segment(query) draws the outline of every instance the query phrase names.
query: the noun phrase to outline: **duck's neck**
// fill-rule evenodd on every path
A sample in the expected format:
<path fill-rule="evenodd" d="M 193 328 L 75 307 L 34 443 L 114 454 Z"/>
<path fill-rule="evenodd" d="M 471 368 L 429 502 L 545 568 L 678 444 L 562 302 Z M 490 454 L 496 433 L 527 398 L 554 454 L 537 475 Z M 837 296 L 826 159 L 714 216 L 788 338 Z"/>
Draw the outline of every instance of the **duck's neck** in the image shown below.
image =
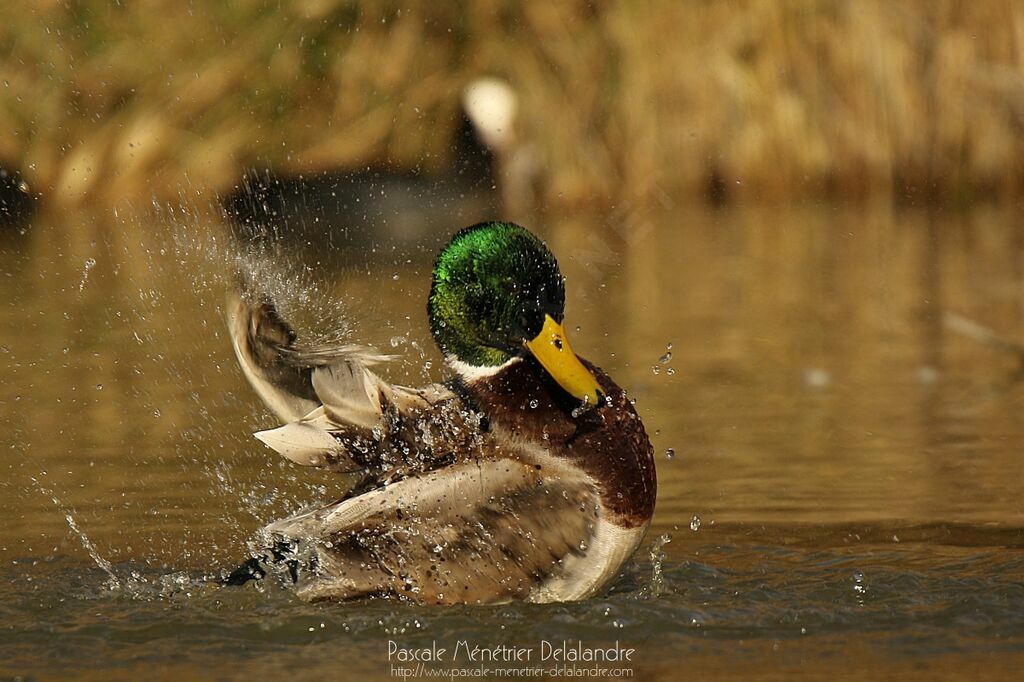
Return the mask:
<path fill-rule="evenodd" d="M 521 362 L 522 358 L 518 356 L 514 356 L 502 364 L 493 366 L 476 366 L 459 360 L 453 356 L 448 356 L 445 361 L 458 375 L 467 386 L 471 386 L 475 383 L 489 379 L 503 372 L 517 363 Z"/>
<path fill-rule="evenodd" d="M 520 357 L 489 372 L 470 378 L 463 376 L 463 383 L 477 408 L 488 417 L 492 426 L 501 427 L 512 435 L 538 442 L 552 438 L 560 442 L 570 437 L 577 427 L 573 412 L 579 403 L 557 385 L 536 361 L 528 357 Z"/>

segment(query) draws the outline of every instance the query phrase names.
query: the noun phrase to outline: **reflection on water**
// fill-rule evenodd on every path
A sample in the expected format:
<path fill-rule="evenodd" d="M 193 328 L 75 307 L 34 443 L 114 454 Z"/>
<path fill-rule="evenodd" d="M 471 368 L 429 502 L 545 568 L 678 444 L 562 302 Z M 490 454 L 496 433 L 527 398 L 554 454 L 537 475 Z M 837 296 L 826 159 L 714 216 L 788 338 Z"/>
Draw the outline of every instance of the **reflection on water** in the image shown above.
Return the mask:
<path fill-rule="evenodd" d="M 985 325 L 1007 340 L 1024 341 L 1024 237 L 1012 210 L 935 213 L 830 207 L 782 210 L 667 211 L 660 215 L 624 210 L 610 217 L 572 216 L 535 226 L 549 241 L 568 279 L 567 319 L 576 349 L 608 370 L 635 398 L 658 451 L 660 495 L 652 538 L 670 532 L 658 597 L 651 597 L 651 567 L 641 560 L 614 595 L 577 605 L 499 607 L 489 610 L 431 610 L 388 604 L 319 607 L 296 604 L 288 594 L 220 591 L 197 579 L 235 562 L 255 528 L 303 505 L 337 497 L 343 480 L 284 463 L 248 434 L 274 424 L 240 376 L 222 325 L 223 261 L 208 254 L 222 250 L 228 231 L 209 221 L 165 210 L 144 220 L 43 215 L 24 235 L 5 234 L 0 242 L 0 465 L 5 473 L 0 484 L 0 558 L 5 576 L 0 622 L 14 636 L 7 659 L 14 672 L 34 668 L 56 633 L 69 647 L 55 668 L 66 668 L 103 638 L 125 647 L 98 652 L 127 666 L 124 650 L 187 673 L 189 664 L 171 658 L 172 644 L 192 648 L 197 666 L 219 657 L 273 667 L 272 657 L 321 642 L 325 652 L 303 654 L 312 673 L 359 651 L 370 675 L 387 676 L 381 642 L 398 631 L 412 639 L 488 636 L 504 627 L 509 638 L 534 638 L 536 629 L 560 637 L 633 640 L 648 654 L 644 674 L 668 676 L 653 651 L 710 671 L 756 671 L 758 656 L 773 655 L 781 670 L 806 671 L 818 660 L 859 661 L 863 666 L 949 669 L 949 658 L 972 666 L 990 651 L 1022 651 L 1024 500 L 1024 388 L 1017 355 L 957 332 L 943 321 L 950 312 Z M 417 384 L 441 376 L 441 362 L 427 331 L 424 307 L 432 252 L 336 253 L 307 248 L 300 253 L 309 277 L 344 302 L 355 339 L 404 356 L 387 373 L 394 380 Z M 90 547 L 125 585 L 148 585 L 149 592 L 109 594 Z M 308 310 L 301 323 L 331 327 Z M 721 647 L 740 653 L 726 662 Z M 295 305 L 310 307 L 301 289 Z"/>

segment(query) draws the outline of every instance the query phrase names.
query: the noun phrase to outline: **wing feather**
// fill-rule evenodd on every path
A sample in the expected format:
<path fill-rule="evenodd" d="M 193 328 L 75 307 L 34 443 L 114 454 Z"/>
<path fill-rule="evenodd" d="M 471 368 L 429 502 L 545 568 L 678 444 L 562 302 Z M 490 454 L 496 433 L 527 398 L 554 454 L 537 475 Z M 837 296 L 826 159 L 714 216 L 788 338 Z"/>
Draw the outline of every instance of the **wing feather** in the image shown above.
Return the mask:
<path fill-rule="evenodd" d="M 323 414 L 323 408 L 319 408 L 302 420 L 291 422 L 276 428 L 254 433 L 256 438 L 288 459 L 303 466 L 325 466 L 331 461 L 343 458 L 343 449 L 340 443 L 326 427 L 328 423 Z M 357 470 L 361 468 L 349 460 L 346 467 L 339 470 Z"/>
<path fill-rule="evenodd" d="M 409 596 L 421 601 L 445 603 L 492 603 L 527 598 L 543 581 L 559 577 L 565 559 L 583 554 L 595 530 L 598 511 L 596 492 L 587 480 L 566 478 L 545 481 L 533 467 L 509 458 L 457 463 L 442 470 L 420 474 L 332 505 L 271 524 L 266 530 L 277 540 L 301 546 L 303 556 L 315 555 L 314 568 L 300 576 L 298 591 L 306 600 L 345 599 L 376 593 Z"/>
<path fill-rule="evenodd" d="M 390 358 L 359 346 L 340 344 L 306 346 L 299 344 L 296 332 L 282 316 L 270 296 L 255 287 L 250 276 L 240 274 L 237 288 L 228 294 L 228 323 L 233 345 L 244 374 L 266 404 L 286 424 L 254 434 L 262 442 L 292 461 L 305 466 L 322 466 L 338 471 L 365 470 L 375 475 L 409 466 L 419 470 L 432 466 L 435 456 L 446 457 L 462 443 L 445 441 L 452 433 L 436 426 L 462 412 L 461 401 L 442 385 L 416 390 L 389 385 L 367 368 Z M 418 442 L 418 437 L 425 435 L 430 444 Z"/>
<path fill-rule="evenodd" d="M 341 426 L 347 425 L 368 430 L 379 424 L 382 415 L 379 386 L 382 382 L 372 373 L 354 361 L 315 369 L 312 374 L 312 384 L 317 396 L 336 425 Z"/>

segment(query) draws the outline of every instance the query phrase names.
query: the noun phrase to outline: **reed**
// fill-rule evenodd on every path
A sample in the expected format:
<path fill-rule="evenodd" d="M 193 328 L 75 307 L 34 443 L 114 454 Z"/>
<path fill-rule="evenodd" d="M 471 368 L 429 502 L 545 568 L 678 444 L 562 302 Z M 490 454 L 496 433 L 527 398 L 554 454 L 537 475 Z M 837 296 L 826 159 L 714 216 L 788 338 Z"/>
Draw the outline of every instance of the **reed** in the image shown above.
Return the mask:
<path fill-rule="evenodd" d="M 690 2 L 360 2 L 353 0 L 199 2 L 79 0 L 0 4 L 0 164 L 20 170 L 34 192 L 54 204 L 103 204 L 229 192 L 245 168 L 269 166 L 288 174 L 371 166 L 442 173 L 449 161 L 461 89 L 475 77 L 498 74 L 522 94 L 520 140 L 533 146 L 542 161 L 544 200 L 551 205 L 601 201 L 782 200 L 811 196 L 856 197 L 883 195 L 902 201 L 967 200 L 1018 194 L 1024 187 L 1024 47 L 1024 4 L 1012 0 L 907 2 L 861 0 Z"/>

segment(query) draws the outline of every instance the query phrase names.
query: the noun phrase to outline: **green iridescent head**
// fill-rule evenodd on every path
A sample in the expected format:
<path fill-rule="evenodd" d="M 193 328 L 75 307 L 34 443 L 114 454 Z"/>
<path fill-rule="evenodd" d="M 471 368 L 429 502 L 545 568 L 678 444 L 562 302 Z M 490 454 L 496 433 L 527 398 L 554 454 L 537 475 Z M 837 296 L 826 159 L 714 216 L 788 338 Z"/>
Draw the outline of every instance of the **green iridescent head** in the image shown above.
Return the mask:
<path fill-rule="evenodd" d="M 446 356 L 473 368 L 497 367 L 517 356 L 531 354 L 551 377 L 568 393 L 595 406 L 601 398 L 602 390 L 593 374 L 572 351 L 561 325 L 564 309 L 565 285 L 556 260 L 544 243 L 526 229 L 512 223 L 490 222 L 475 225 L 460 231 L 443 250 L 436 261 L 428 307 L 431 331 L 437 343 Z"/>
<path fill-rule="evenodd" d="M 537 336 L 543 328 L 546 314 L 560 322 L 563 316 L 564 302 L 564 281 L 555 258 L 542 241 L 523 227 L 507 222 L 487 222 L 466 228 L 457 233 L 436 259 L 428 308 L 431 331 L 443 353 L 469 365 L 480 367 L 497 366 L 524 351 L 524 342 Z"/>

